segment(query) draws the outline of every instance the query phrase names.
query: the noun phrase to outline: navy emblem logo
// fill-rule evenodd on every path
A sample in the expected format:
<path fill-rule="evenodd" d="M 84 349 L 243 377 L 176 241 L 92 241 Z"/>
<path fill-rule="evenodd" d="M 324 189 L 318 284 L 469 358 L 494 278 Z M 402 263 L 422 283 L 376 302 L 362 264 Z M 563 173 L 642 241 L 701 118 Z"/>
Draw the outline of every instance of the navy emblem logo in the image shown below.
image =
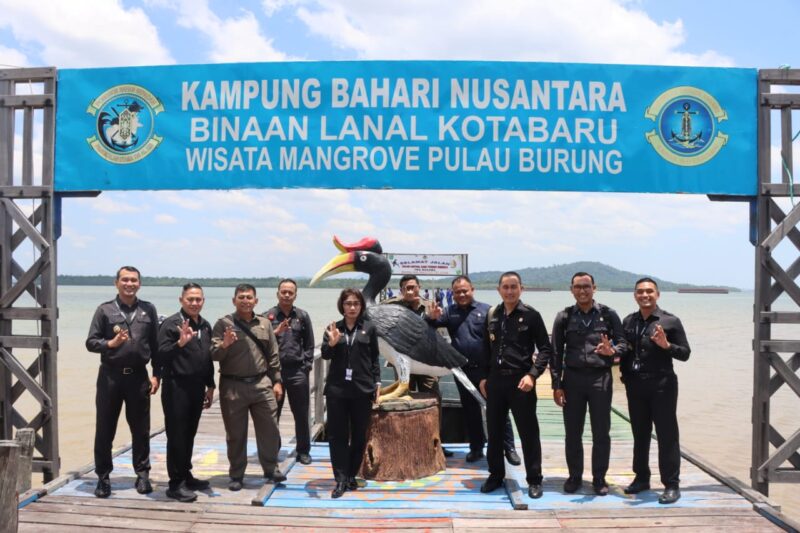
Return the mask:
<path fill-rule="evenodd" d="M 95 117 L 96 133 L 87 139 L 88 144 L 103 159 L 116 164 L 129 164 L 145 159 L 161 142 L 164 138 L 155 134 L 155 117 L 164 110 L 164 106 L 158 98 L 141 86 L 130 84 L 125 84 L 112 87 L 96 98 L 87 108 L 87 112 Z"/>
<path fill-rule="evenodd" d="M 695 87 L 684 86 L 671 89 L 658 96 L 645 112 L 645 117 L 655 122 L 656 128 L 646 133 L 647 140 L 661 157 L 674 164 L 681 166 L 695 166 L 703 164 L 712 159 L 728 141 L 728 136 L 719 130 L 719 123 L 727 119 L 727 113 L 709 93 Z"/>

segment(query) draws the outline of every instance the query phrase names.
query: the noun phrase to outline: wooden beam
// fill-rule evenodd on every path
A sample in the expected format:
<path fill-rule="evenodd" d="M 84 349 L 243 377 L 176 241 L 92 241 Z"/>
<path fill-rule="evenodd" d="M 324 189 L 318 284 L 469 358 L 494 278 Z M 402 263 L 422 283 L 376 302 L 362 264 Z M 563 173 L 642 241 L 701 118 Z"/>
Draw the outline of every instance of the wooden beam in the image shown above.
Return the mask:
<path fill-rule="evenodd" d="M 788 214 L 782 217 L 782 219 L 772 231 L 761 243 L 765 250 L 771 251 L 776 248 L 779 243 L 793 231 L 797 233 L 797 225 L 800 221 L 800 204 L 794 206 Z M 773 210 L 770 209 L 772 215 Z"/>
<path fill-rule="evenodd" d="M 527 510 L 529 505 L 523 501 L 521 489 L 517 481 L 513 478 L 504 478 L 504 487 L 508 495 L 514 510 Z"/>
<path fill-rule="evenodd" d="M 782 357 L 775 353 L 770 353 L 768 356 L 770 364 L 777 373 L 794 392 L 800 398 L 800 379 L 783 359 Z"/>
<path fill-rule="evenodd" d="M 3 524 L 3 531 L 17 531 L 17 478 L 20 450 L 19 444 L 13 441 L 0 441 L 0 524 Z"/>
<path fill-rule="evenodd" d="M 762 312 L 758 314 L 759 319 L 762 323 L 779 324 L 777 323 L 790 324 L 800 324 L 800 312 L 767 311 L 769 312 Z"/>
<path fill-rule="evenodd" d="M 764 352 L 780 352 L 784 353 L 791 352 L 791 353 L 800 352 L 800 340 L 790 340 L 769 339 L 765 340 L 762 340 L 759 344 L 760 351 L 762 356 L 769 356 Z"/>
<path fill-rule="evenodd" d="M 767 272 L 783 289 L 786 294 L 794 301 L 796 305 L 800 306 L 800 288 L 794 281 L 773 258 L 765 254 L 763 257 L 762 261 L 764 268 Z"/>
<path fill-rule="evenodd" d="M 769 440 L 771 444 L 777 448 L 784 444 L 786 439 L 783 438 L 783 437 L 774 427 L 770 426 L 769 431 Z M 787 460 L 796 468 L 800 468 L 800 453 L 794 452 Z"/>
<path fill-rule="evenodd" d="M 32 225 L 27 215 L 24 214 L 15 202 L 8 198 L 0 198 L 0 200 L 5 206 L 7 211 L 12 217 L 18 226 L 37 247 L 41 251 L 48 249 L 50 245 L 44 238 L 36 227 Z"/>
<path fill-rule="evenodd" d="M 36 226 L 43 220 L 45 202 L 40 202 L 28 219 L 31 225 Z M 18 247 L 27 237 L 26 233 L 19 227 L 14 233 L 11 240 L 12 250 L 16 250 Z"/>
<path fill-rule="evenodd" d="M 55 77 L 56 71 L 56 67 L 35 67 L 33 68 L 0 69 L 0 80 L 4 80 L 26 82 L 41 83 L 45 81 L 49 78 Z"/>
<path fill-rule="evenodd" d="M 784 384 L 785 380 L 780 374 L 776 374 L 770 379 L 769 390 L 771 396 Z M 800 368 L 800 354 L 794 353 L 786 362 L 793 372 Z"/>
<path fill-rule="evenodd" d="M 3 185 L 0 188 L 0 197 L 11 198 L 23 198 L 27 199 L 44 198 L 49 198 L 53 196 L 53 191 L 51 188 L 44 186 L 25 186 Z"/>
<path fill-rule="evenodd" d="M 12 373 L 19 381 L 23 383 L 26 389 L 39 403 L 43 409 L 48 409 L 53 405 L 50 397 L 40 386 L 27 372 L 20 362 L 9 352 L 2 346 L 0 346 L 0 360 Z"/>
<path fill-rule="evenodd" d="M 51 94 L 36 94 L 32 95 L 8 95 L 0 96 L 0 107 L 4 107 L 14 109 L 23 109 L 27 110 L 40 109 L 48 107 L 53 107 L 55 102 L 55 96 Z"/>
<path fill-rule="evenodd" d="M 51 321 L 57 319 L 57 313 L 55 309 L 34 307 L 30 308 L 10 307 L 12 308 L 0 308 L 0 320 L 47 320 Z"/>
<path fill-rule="evenodd" d="M 772 109 L 800 109 L 800 94 L 790 93 L 770 93 L 766 94 L 762 94 L 760 99 L 762 104 Z"/>
<path fill-rule="evenodd" d="M 759 466 L 759 470 L 768 470 L 773 471 L 778 468 L 792 456 L 800 447 L 800 430 L 798 430 L 787 439 L 783 444 L 778 447 L 770 457 Z"/>
<path fill-rule="evenodd" d="M 36 278 L 38 278 L 50 263 L 50 254 L 48 250 L 35 261 L 30 267 L 4 295 L 0 299 L 0 307 L 8 308 L 26 291 L 31 292 L 31 287 L 34 287 Z"/>

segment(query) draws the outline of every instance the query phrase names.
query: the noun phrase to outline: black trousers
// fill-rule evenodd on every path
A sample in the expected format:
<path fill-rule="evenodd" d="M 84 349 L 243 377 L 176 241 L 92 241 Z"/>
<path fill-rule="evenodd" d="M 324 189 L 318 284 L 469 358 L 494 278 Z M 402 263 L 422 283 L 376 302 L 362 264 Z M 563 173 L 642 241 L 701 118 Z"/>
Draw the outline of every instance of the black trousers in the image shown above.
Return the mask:
<path fill-rule="evenodd" d="M 610 448 L 610 417 L 613 388 L 610 368 L 600 369 L 571 369 L 567 366 L 564 377 L 564 390 L 566 401 L 563 411 L 566 437 L 565 442 L 565 453 L 570 477 L 582 478 L 584 467 L 584 449 L 582 441 L 587 405 L 589 409 L 593 444 L 592 449 L 592 473 L 593 481 L 598 483 L 604 481 L 609 466 Z"/>
<path fill-rule="evenodd" d="M 677 409 L 678 387 L 677 376 L 673 374 L 646 378 L 630 374 L 625 377 L 626 391 L 634 441 L 633 470 L 638 480 L 649 481 L 651 473 L 649 466 L 649 453 L 652 429 L 654 424 L 657 436 L 659 469 L 662 483 L 667 488 L 678 488 L 680 481 L 680 460 L 679 431 L 676 413 Z"/>
<path fill-rule="evenodd" d="M 139 367 L 131 374 L 124 374 L 122 369 L 101 365 L 98 374 L 96 390 L 96 421 L 94 451 L 95 470 L 98 478 L 106 478 L 113 469 L 112 456 L 112 448 L 120 413 L 124 402 L 126 419 L 132 436 L 132 466 L 137 475 L 147 476 L 150 469 L 149 455 L 150 445 L 149 437 L 150 427 L 150 380 L 145 366 Z"/>
<path fill-rule="evenodd" d="M 191 477 L 193 446 L 203 408 L 203 403 L 205 395 L 205 386 L 201 377 L 169 377 L 162 380 L 161 397 L 164 414 L 167 439 L 167 470 L 169 477 L 169 487 L 174 490 Z"/>
<path fill-rule="evenodd" d="M 344 482 L 350 477 L 355 477 L 360 468 L 366 445 L 366 435 L 371 412 L 372 402 L 371 396 L 367 395 L 351 398 L 344 398 L 332 395 L 326 395 L 327 411 L 327 431 L 329 440 L 330 456 L 334 477 L 337 482 Z"/>
<path fill-rule="evenodd" d="M 465 428 L 471 451 L 476 452 L 482 452 L 483 448 L 486 443 L 486 438 L 483 425 L 483 418 L 480 405 L 468 390 L 461 384 L 459 380 L 455 379 L 461 402 L 464 419 Z M 509 451 L 515 449 L 514 435 L 510 417 L 506 416 L 504 435 L 504 450 Z M 461 368 L 478 391 L 481 378 L 480 368 L 476 367 L 470 367 L 465 366 Z"/>
<path fill-rule="evenodd" d="M 520 391 L 517 386 L 524 373 L 518 373 L 510 375 L 490 374 L 487 383 L 487 422 L 488 436 L 487 461 L 491 478 L 500 479 L 505 477 L 504 447 L 503 438 L 506 420 L 510 409 L 522 442 L 523 460 L 526 471 L 526 479 L 529 485 L 542 483 L 541 454 L 541 446 L 536 408 L 537 399 L 535 388 L 528 392 Z"/>
<path fill-rule="evenodd" d="M 285 399 L 288 398 L 295 425 L 296 449 L 298 454 L 303 453 L 308 454 L 310 450 L 310 435 L 309 416 L 310 398 L 309 375 L 302 367 L 294 367 L 288 366 L 281 369 L 282 380 L 285 393 L 278 402 L 277 417 L 279 421 Z"/>

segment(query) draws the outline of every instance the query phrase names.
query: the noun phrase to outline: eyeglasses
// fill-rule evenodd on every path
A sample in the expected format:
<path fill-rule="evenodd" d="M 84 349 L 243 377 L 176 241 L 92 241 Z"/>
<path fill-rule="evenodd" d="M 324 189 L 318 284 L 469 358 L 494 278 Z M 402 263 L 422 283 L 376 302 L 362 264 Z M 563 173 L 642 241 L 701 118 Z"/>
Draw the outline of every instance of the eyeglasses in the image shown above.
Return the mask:
<path fill-rule="evenodd" d="M 572 285 L 572 289 L 575 290 L 588 290 L 592 289 L 592 285 L 588 284 L 583 284 L 579 285 Z"/>
<path fill-rule="evenodd" d="M 359 307 L 361 306 L 361 302 L 357 301 L 344 301 L 343 304 L 343 306 L 352 307 Z"/>

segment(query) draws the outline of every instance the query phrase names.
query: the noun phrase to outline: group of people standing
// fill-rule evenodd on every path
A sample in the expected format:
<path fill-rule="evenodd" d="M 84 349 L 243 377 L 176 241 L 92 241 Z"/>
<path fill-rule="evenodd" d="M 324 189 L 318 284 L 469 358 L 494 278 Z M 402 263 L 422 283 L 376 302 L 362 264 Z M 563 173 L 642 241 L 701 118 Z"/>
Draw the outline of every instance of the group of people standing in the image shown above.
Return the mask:
<path fill-rule="evenodd" d="M 180 310 L 160 323 L 155 306 L 136 297 L 141 285 L 140 271 L 131 265 L 118 269 L 115 281 L 118 296 L 98 307 L 92 320 L 86 344 L 88 351 L 102 354 L 96 396 L 95 470 L 98 478 L 95 495 L 102 499 L 111 495 L 112 445 L 123 403 L 132 438 L 133 468 L 136 474 L 135 489 L 142 495 L 153 491 L 149 476 L 150 399 L 161 387 L 167 442 L 168 497 L 184 502 L 193 502 L 197 497 L 194 491 L 210 489 L 210 482 L 193 477 L 191 460 L 195 438 L 202 410 L 211 406 L 215 391 L 213 360 L 219 362 L 219 403 L 225 429 L 230 480 L 229 490 L 242 490 L 247 462 L 247 438 L 249 419 L 253 419 L 259 459 L 265 479 L 278 483 L 287 479 L 277 466 L 281 443 L 278 423 L 286 392 L 295 418 L 296 459 L 303 464 L 310 464 L 309 395 L 309 373 L 313 364 L 314 338 L 309 314 L 294 306 L 297 289 L 294 280 L 286 279 L 279 283 L 276 305 L 260 316 L 254 310 L 258 302 L 255 286 L 242 283 L 235 288 L 233 300 L 234 312 L 219 319 L 213 327 L 200 314 L 205 301 L 202 287 L 195 283 L 184 284 L 179 298 Z M 152 376 L 148 376 L 147 363 L 152 365 Z"/>
<path fill-rule="evenodd" d="M 503 453 L 507 451 L 508 412 L 513 414 L 522 445 L 529 496 L 534 499 L 542 496 L 541 448 L 537 415 L 535 381 L 550 367 L 554 403 L 563 408 L 566 458 L 569 474 L 562 488 L 567 493 L 577 492 L 583 484 L 584 458 L 582 436 L 588 406 L 592 431 L 592 486 L 596 495 L 607 496 L 609 489 L 606 479 L 610 454 L 610 420 L 612 393 L 611 365 L 620 364 L 627 397 L 634 441 L 633 460 L 634 481 L 623 490 L 630 495 L 650 489 L 649 451 L 653 426 L 657 432 L 659 472 L 665 489 L 658 502 L 669 505 L 679 499 L 680 454 L 677 415 L 678 386 L 672 360 L 687 361 L 691 351 L 680 319 L 657 306 L 660 293 L 656 281 L 645 277 L 635 282 L 634 297 L 639 309 L 621 320 L 614 310 L 593 300 L 596 287 L 592 274 L 580 271 L 571 278 L 570 289 L 576 302 L 558 313 L 552 327 L 552 342 L 540 313 L 520 300 L 523 288 L 519 274 L 509 271 L 500 276 L 497 289 L 503 303 L 492 307 L 474 300 L 474 287 L 467 276 L 458 276 L 451 282 L 456 305 L 443 310 L 435 304 L 427 314 L 431 324 L 447 328 L 454 346 L 469 359 L 464 371 L 486 398 L 488 478 L 482 483 L 481 492 L 491 492 L 502 486 L 505 475 Z M 482 457 L 484 437 L 479 404 L 463 387 L 459 388 L 471 450 L 466 459 L 471 462 Z"/>
<path fill-rule="evenodd" d="M 400 282 L 400 296 L 386 303 L 404 305 L 425 318 L 432 327 L 446 327 L 454 347 L 468 359 L 463 371 L 486 399 L 487 435 L 483 428 L 481 407 L 471 394 L 457 381 L 470 448 L 466 461 L 482 460 L 484 444 L 490 474 L 479 489 L 487 494 L 502 486 L 505 475 L 505 461 L 519 465 L 509 413 L 513 415 L 521 442 L 530 498 L 542 496 L 542 464 L 535 381 L 550 367 L 554 402 L 564 409 L 565 449 L 569 475 L 562 489 L 572 494 L 582 487 L 584 464 L 582 434 L 588 406 L 592 431 L 592 488 L 597 495 L 608 495 L 607 473 L 610 453 L 611 367 L 620 363 L 634 437 L 633 468 L 635 479 L 624 491 L 629 495 L 650 489 L 649 449 L 653 424 L 658 437 L 660 478 L 665 488 L 658 502 L 671 504 L 679 499 L 680 452 L 676 411 L 678 388 L 672 360 L 688 360 L 690 350 L 680 319 L 658 307 L 659 289 L 653 278 L 638 279 L 633 294 L 639 309 L 621 320 L 614 310 L 593 300 L 596 286 L 592 275 L 578 271 L 569 284 L 576 303 L 557 313 L 550 338 L 540 312 L 520 300 L 523 288 L 519 273 L 505 272 L 496 286 L 502 302 L 494 307 L 474 300 L 474 288 L 468 276 L 454 277 L 451 287 L 455 305 L 424 304 L 418 278 L 405 275 Z M 97 413 L 94 452 L 98 480 L 95 495 L 102 498 L 111 495 L 112 444 L 123 402 L 132 437 L 136 491 L 145 494 L 153 491 L 149 478 L 150 397 L 161 387 L 167 437 L 168 496 L 181 502 L 195 501 L 195 491 L 209 489 L 209 482 L 193 477 L 191 456 L 201 412 L 212 404 L 215 388 L 213 361 L 219 361 L 219 398 L 226 436 L 231 491 L 241 490 L 244 481 L 248 420 L 253 419 L 259 459 L 265 479 L 279 483 L 287 478 L 277 465 L 281 443 L 278 422 L 286 392 L 295 420 L 297 461 L 311 464 L 309 425 L 309 373 L 313 364 L 314 336 L 309 314 L 294 306 L 298 287 L 291 278 L 280 281 L 276 305 L 260 316 L 254 312 L 258 299 L 253 285 L 237 285 L 233 298 L 234 312 L 219 319 L 213 327 L 200 314 L 205 300 L 201 286 L 188 282 L 179 296 L 180 310 L 160 323 L 154 306 L 136 297 L 142 282 L 137 268 L 125 265 L 116 273 L 117 298 L 97 307 L 86 342 L 87 350 L 102 354 L 96 394 Z M 366 302 L 358 289 L 344 289 L 336 302 L 343 319 L 326 327 L 321 347 L 322 357 L 331 361 L 325 388 L 330 453 L 335 482 L 332 498 L 359 487 L 356 477 L 364 451 L 371 408 L 380 391 L 379 349 L 375 327 L 365 318 Z M 411 388 L 432 392 L 440 398 L 436 377 L 412 376 Z"/>

